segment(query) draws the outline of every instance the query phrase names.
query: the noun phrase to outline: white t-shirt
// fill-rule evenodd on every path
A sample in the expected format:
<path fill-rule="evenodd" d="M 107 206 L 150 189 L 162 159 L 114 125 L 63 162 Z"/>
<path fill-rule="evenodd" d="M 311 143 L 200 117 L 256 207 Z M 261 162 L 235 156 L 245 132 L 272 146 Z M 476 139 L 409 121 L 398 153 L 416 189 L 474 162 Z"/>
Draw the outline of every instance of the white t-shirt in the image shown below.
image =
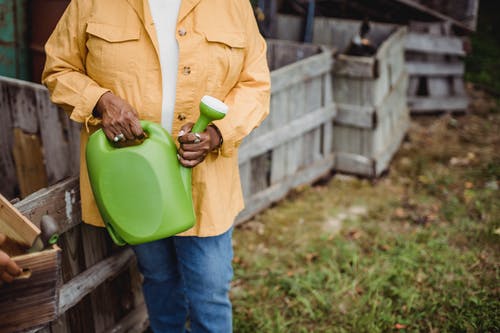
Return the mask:
<path fill-rule="evenodd" d="M 150 9 L 157 35 L 159 46 L 160 60 L 162 79 L 162 106 L 161 125 L 171 133 L 175 102 L 178 59 L 179 50 L 176 38 L 176 24 L 181 0 L 149 0 Z"/>

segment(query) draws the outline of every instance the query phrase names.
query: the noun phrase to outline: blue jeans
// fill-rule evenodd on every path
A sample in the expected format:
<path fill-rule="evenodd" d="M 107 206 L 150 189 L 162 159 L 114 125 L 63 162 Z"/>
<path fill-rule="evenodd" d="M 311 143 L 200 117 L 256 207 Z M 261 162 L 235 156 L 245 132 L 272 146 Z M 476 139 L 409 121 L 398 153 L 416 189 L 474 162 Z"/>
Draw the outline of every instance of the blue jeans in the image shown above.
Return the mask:
<path fill-rule="evenodd" d="M 188 317 L 190 322 L 191 332 L 196 333 L 206 332 L 227 333 L 232 332 L 232 308 L 229 296 L 230 284 L 233 276 L 232 261 L 233 256 L 232 241 L 232 228 L 222 235 L 211 237 L 180 237 L 176 236 L 161 240 L 139 245 L 133 247 L 137 257 L 139 268 L 144 277 L 143 290 L 148 311 L 151 329 L 156 333 L 186 332 L 185 325 Z"/>

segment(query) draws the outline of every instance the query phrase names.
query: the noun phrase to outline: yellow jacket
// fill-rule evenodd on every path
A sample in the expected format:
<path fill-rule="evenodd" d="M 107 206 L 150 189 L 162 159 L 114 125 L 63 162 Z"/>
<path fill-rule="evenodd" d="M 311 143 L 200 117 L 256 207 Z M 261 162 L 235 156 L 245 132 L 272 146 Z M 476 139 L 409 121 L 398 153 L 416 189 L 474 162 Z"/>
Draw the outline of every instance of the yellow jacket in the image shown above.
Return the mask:
<path fill-rule="evenodd" d="M 176 37 L 179 47 L 179 59 L 176 96 L 172 135 L 175 139 L 181 126 L 187 122 L 195 122 L 199 114 L 198 105 L 203 95 L 211 95 L 224 101 L 229 107 L 228 115 L 222 120 L 214 122 L 221 132 L 224 140 L 220 153 L 209 154 L 203 163 L 193 169 L 193 197 L 198 224 L 181 235 L 213 236 L 225 232 L 232 224 L 235 217 L 244 207 L 239 175 L 237 150 L 243 138 L 264 120 L 269 112 L 270 78 L 266 58 L 266 43 L 258 31 L 249 0 L 182 0 L 177 22 Z M 157 37 L 147 0 L 72 0 L 45 46 L 47 57 L 42 80 L 50 91 L 52 101 L 68 112 L 72 120 L 86 124 L 82 130 L 80 183 L 83 221 L 101 227 L 103 223 L 95 204 L 88 177 L 84 152 L 89 133 L 95 130 L 100 122 L 90 114 L 103 92 L 110 91 L 129 102 L 138 112 L 141 119 L 160 122 L 162 89 Z"/>

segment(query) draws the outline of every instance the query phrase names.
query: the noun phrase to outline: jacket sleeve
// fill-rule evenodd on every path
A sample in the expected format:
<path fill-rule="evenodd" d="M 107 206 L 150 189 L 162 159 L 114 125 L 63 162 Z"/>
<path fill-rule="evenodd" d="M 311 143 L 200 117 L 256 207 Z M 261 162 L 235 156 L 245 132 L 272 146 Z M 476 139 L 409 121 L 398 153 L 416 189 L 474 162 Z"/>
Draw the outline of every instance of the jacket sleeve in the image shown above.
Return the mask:
<path fill-rule="evenodd" d="M 52 101 L 66 111 L 74 121 L 88 123 L 94 125 L 100 123 L 98 119 L 92 117 L 92 111 L 100 97 L 109 90 L 99 86 L 96 82 L 86 75 L 85 62 L 87 53 L 86 44 L 86 20 L 90 7 L 89 0 L 74 0 L 71 1 L 45 46 L 46 58 L 45 68 L 42 74 L 42 82 L 49 90 Z"/>
<path fill-rule="evenodd" d="M 244 137 L 247 135 L 263 121 L 269 113 L 270 103 L 270 75 L 266 55 L 267 47 L 264 39 L 259 32 L 255 18 L 249 1 L 244 1 L 246 20 L 246 34 L 248 42 L 245 58 L 245 62 L 238 82 L 228 95 L 224 101 L 228 105 L 229 109 L 227 116 L 221 120 L 213 122 L 220 130 L 224 141 L 221 150 L 222 156 L 228 157 L 232 156 Z"/>

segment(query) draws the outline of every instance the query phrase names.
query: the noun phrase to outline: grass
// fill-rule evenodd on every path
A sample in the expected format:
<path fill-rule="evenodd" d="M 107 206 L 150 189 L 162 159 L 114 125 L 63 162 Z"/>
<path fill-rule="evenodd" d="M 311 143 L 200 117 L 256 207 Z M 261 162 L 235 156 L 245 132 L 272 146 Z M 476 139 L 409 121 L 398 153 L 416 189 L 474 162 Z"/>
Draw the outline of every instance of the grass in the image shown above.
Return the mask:
<path fill-rule="evenodd" d="M 235 230 L 235 277 L 232 293 L 235 333 L 277 332 L 500 332 L 500 109 L 498 97 L 500 93 L 499 59 L 500 53 L 500 27 L 497 23 L 498 1 L 485 0 L 480 2 L 480 20 L 477 34 L 472 37 L 473 53 L 466 58 L 467 80 L 495 94 L 496 100 L 468 84 L 468 89 L 473 98 L 471 112 L 464 116 L 421 117 L 413 121 L 408 138 L 393 161 L 389 174 L 375 182 L 349 177 L 334 177 L 327 182 L 297 189 L 289 197 Z"/>
<path fill-rule="evenodd" d="M 347 181 L 334 178 L 325 185 L 299 189 L 287 199 L 238 229 L 235 234 L 235 281 L 233 291 L 235 314 L 235 332 L 385 332 L 389 331 L 472 332 L 496 332 L 500 330 L 499 272 L 498 259 L 500 236 L 494 232 L 500 227 L 498 181 L 500 177 L 500 158 L 498 151 L 500 119 L 496 108 L 488 112 L 454 119 L 448 116 L 437 119 L 425 119 L 414 124 L 409 139 L 394 162 L 390 174 L 375 184 L 365 180 L 353 179 Z"/>
<path fill-rule="evenodd" d="M 470 90 L 474 98 L 471 114 L 455 118 L 448 116 L 421 118 L 413 122 L 408 138 L 393 162 L 389 174 L 376 182 L 354 178 L 336 177 L 325 183 L 298 189 L 285 200 L 235 230 L 235 279 L 232 293 L 236 332 L 500 332 L 499 258 L 500 250 L 500 189 L 500 109 L 497 103 L 480 91 Z"/>

